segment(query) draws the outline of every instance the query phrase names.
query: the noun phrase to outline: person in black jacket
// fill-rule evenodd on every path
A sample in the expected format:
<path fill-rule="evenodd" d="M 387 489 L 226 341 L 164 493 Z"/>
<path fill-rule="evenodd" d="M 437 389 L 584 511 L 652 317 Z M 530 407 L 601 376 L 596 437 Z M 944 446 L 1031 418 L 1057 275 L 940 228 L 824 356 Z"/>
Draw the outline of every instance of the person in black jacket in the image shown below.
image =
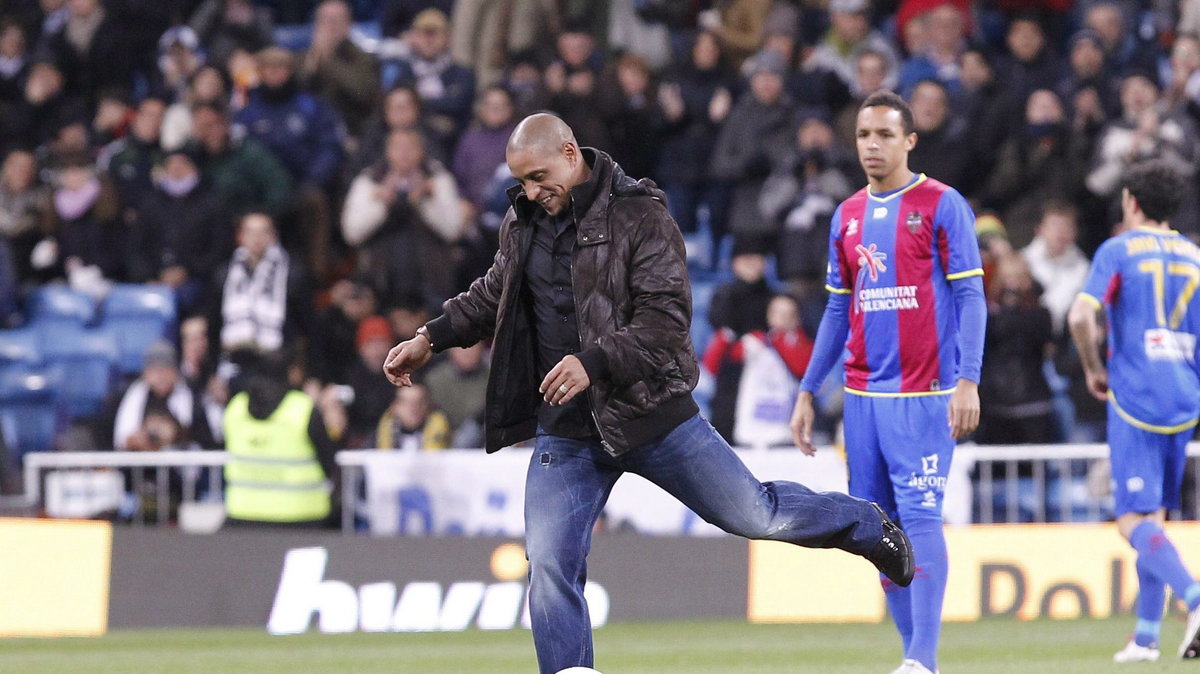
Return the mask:
<path fill-rule="evenodd" d="M 584 587 L 591 531 L 617 478 L 633 471 L 663 488 L 706 520 L 730 532 L 747 537 L 780 540 L 807 547 L 839 548 L 865 557 L 901 586 L 911 583 L 914 565 L 909 539 L 873 503 L 838 493 L 818 493 L 794 482 L 760 482 L 699 413 L 691 392 L 698 378 L 698 364 L 690 341 L 691 297 L 682 237 L 653 181 L 631 179 L 606 153 L 579 146 L 569 125 L 550 114 L 534 114 L 518 124 L 505 150 L 508 168 L 520 184 L 508 192 L 512 205 L 501 228 L 500 247 L 492 267 L 465 292 L 442 304 L 445 313 L 390 350 L 383 370 L 394 385 L 411 386 L 413 373 L 428 362 L 435 352 L 494 338 L 494 359 L 485 408 L 485 445 L 488 452 L 536 437 L 526 484 L 526 548 L 530 566 L 530 616 L 540 671 L 546 674 L 577 666 L 592 667 L 593 653 Z"/>

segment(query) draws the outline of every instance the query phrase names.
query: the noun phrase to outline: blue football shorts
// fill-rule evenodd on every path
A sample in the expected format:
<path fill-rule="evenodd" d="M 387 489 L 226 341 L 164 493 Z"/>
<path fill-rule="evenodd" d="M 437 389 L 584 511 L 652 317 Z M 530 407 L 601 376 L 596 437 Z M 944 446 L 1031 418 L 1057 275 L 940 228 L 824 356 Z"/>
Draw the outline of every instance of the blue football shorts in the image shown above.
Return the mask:
<path fill-rule="evenodd" d="M 951 437 L 948 422 L 949 394 L 902 397 L 877 397 L 860 395 L 847 391 L 844 406 L 844 433 L 849 476 L 849 490 L 852 495 L 876 502 L 892 517 L 903 521 L 926 517 L 940 519 L 953 450 L 957 442 Z"/>
<path fill-rule="evenodd" d="M 1194 427 L 1175 433 L 1158 433 L 1136 427 L 1121 417 L 1110 402 L 1108 407 L 1107 428 L 1115 502 L 1114 511 L 1116 515 L 1131 513 L 1150 514 L 1161 508 L 1171 509 L 1179 507 L 1186 456 L 1186 445 L 1193 436 Z"/>

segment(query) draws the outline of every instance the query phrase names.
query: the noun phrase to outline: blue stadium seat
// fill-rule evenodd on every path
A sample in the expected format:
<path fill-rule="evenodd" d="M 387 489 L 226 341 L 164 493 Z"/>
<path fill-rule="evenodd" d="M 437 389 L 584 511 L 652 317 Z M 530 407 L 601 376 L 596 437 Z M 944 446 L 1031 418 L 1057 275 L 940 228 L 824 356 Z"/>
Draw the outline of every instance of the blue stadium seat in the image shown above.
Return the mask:
<path fill-rule="evenodd" d="M 104 328 L 91 329 L 60 329 L 46 334 L 43 345 L 46 368 L 60 384 L 59 389 L 64 412 L 69 419 L 91 416 L 100 412 L 116 379 L 120 355 L 118 340 L 115 334 Z"/>
<path fill-rule="evenodd" d="M 90 324 L 95 319 L 96 305 L 91 296 L 60 284 L 53 284 L 39 287 L 30 294 L 26 304 L 26 313 L 29 324 L 43 330 L 56 329 L 60 327 L 75 328 Z"/>
<path fill-rule="evenodd" d="M 39 332 L 31 329 L 16 329 L 14 330 L 0 330 L 0 375 L 13 371 L 25 371 L 32 367 L 39 365 L 42 361 L 41 337 Z"/>
<path fill-rule="evenodd" d="M 693 277 L 692 284 L 692 295 L 693 313 L 691 329 L 691 336 L 694 348 L 698 356 L 702 356 L 713 333 L 708 317 L 709 306 L 718 284 L 717 282 Z"/>
<path fill-rule="evenodd" d="M 47 451 L 53 448 L 56 434 L 60 426 L 59 405 L 57 383 L 51 374 L 43 370 L 30 369 L 22 371 L 11 371 L 0 375 L 0 432 L 4 433 L 6 443 L 11 453 L 10 458 L 17 466 L 26 453 L 36 451 Z"/>
<path fill-rule="evenodd" d="M 118 369 L 122 375 L 132 375 L 141 372 L 144 354 L 149 345 L 162 338 L 173 339 L 176 325 L 176 314 L 174 292 L 169 287 L 161 285 L 118 284 L 114 286 L 102 305 L 100 325 L 117 336 L 119 351 Z"/>

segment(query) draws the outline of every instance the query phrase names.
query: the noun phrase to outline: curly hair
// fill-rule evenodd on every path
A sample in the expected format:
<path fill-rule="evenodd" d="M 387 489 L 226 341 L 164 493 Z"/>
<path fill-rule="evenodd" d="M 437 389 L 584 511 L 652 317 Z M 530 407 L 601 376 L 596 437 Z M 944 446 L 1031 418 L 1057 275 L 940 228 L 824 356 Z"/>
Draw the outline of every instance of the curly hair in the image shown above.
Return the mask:
<path fill-rule="evenodd" d="M 1159 222 L 1168 221 L 1175 213 L 1179 207 L 1186 187 L 1183 177 L 1174 169 L 1163 161 L 1151 160 L 1136 164 L 1128 169 L 1124 178 L 1124 187 L 1135 200 L 1147 219 Z"/>

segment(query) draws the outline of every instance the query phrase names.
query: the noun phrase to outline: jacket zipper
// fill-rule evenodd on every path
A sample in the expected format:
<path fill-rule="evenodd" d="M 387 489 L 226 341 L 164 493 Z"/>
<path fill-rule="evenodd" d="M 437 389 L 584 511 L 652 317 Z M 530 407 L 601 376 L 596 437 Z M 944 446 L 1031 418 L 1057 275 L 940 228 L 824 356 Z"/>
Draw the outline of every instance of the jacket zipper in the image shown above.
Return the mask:
<path fill-rule="evenodd" d="M 596 411 L 593 398 L 590 389 L 584 392 L 588 396 L 587 406 L 595 424 L 597 432 L 601 438 L 600 442 L 605 451 L 615 457 L 612 447 L 605 437 L 603 429 Z M 575 287 L 576 282 L 575 269 L 575 254 L 573 249 L 571 269 L 572 300 L 576 315 L 577 333 L 581 350 L 584 342 Z M 579 220 L 575 216 L 572 204 L 572 214 L 576 221 L 577 234 L 579 229 Z M 592 382 L 593 387 L 596 382 Z"/>

